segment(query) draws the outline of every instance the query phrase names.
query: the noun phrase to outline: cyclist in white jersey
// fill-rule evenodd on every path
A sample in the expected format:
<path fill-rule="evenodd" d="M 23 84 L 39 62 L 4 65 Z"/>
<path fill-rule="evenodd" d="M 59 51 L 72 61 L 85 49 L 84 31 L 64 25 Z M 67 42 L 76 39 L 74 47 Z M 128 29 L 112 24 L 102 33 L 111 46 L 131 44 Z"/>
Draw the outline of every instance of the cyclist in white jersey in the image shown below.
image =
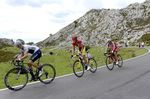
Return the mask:
<path fill-rule="evenodd" d="M 35 80 L 34 75 L 33 77 L 33 73 L 32 66 L 37 67 L 35 66 L 34 66 L 34 62 L 39 59 L 42 55 L 42 53 L 39 47 L 31 45 L 23 45 L 25 44 L 23 40 L 19 39 L 17 41 L 16 39 L 15 46 L 21 50 L 19 56 L 18 54 L 17 60 L 21 61 L 22 60 L 23 60 L 28 57 L 29 54 L 31 54 L 31 56 L 28 63 L 30 74 L 31 72 L 32 78 L 31 80 Z M 40 67 L 39 68 L 40 70 Z"/>

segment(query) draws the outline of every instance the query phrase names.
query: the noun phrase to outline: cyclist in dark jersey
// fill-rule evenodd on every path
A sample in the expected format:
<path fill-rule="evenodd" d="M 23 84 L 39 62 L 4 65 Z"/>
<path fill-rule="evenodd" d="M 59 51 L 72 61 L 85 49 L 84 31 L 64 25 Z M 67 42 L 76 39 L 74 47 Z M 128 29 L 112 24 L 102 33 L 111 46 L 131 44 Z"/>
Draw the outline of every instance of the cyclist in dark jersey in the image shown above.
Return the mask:
<path fill-rule="evenodd" d="M 29 54 L 31 54 L 31 56 L 28 63 L 29 69 L 30 72 L 32 76 L 31 80 L 35 80 L 34 75 L 33 77 L 33 73 L 32 66 L 33 66 L 37 68 L 38 67 L 34 65 L 34 62 L 39 59 L 42 55 L 42 53 L 40 49 L 39 48 L 39 47 L 31 45 L 23 45 L 25 44 L 23 40 L 18 39 L 17 41 L 16 39 L 15 46 L 20 49 L 20 53 L 17 57 L 17 60 L 21 61 L 22 60 L 23 60 L 28 57 Z M 39 66 L 39 71 L 42 72 L 42 69 L 41 71 Z M 41 74 L 40 72 L 39 75 Z"/>

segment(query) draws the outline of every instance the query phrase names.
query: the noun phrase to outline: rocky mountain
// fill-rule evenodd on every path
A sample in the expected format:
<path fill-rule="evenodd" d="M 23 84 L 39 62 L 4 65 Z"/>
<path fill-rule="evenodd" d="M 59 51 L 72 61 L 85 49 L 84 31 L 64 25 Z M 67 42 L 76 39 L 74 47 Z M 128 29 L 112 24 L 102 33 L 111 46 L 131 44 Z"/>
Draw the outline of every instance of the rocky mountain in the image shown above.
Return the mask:
<path fill-rule="evenodd" d="M 131 4 L 125 8 L 121 9 L 92 9 L 89 11 L 83 16 L 76 20 L 72 23 L 62 29 L 55 34 L 53 35 L 51 35 L 46 39 L 38 43 L 38 45 L 43 46 L 69 46 L 71 42 L 71 36 L 73 35 L 77 35 L 81 39 L 87 44 L 93 45 L 97 45 L 104 44 L 107 40 L 105 39 L 111 38 L 116 39 L 121 42 L 126 42 L 127 40 L 131 42 L 137 42 L 138 39 L 144 34 L 150 33 L 150 0 L 146 0 L 145 2 L 141 3 L 137 3 Z"/>
<path fill-rule="evenodd" d="M 0 38 L 0 48 L 4 46 L 10 46 L 14 44 L 13 40 L 12 39 Z"/>

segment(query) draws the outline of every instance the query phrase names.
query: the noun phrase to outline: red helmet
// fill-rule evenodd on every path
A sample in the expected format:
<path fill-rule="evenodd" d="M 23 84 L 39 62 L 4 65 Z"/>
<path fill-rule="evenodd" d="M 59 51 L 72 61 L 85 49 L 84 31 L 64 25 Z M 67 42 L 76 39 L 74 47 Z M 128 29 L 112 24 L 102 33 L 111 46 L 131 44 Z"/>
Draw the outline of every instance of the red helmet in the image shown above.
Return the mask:
<path fill-rule="evenodd" d="M 73 36 L 72 39 L 74 41 L 78 40 L 77 39 L 77 36 Z"/>

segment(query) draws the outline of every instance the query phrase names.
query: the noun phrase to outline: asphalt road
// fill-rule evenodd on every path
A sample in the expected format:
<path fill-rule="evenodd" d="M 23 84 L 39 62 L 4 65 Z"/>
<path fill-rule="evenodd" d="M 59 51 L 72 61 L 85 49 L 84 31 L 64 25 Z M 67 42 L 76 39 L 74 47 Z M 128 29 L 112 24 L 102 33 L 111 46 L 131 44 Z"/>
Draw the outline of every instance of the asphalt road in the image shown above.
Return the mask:
<path fill-rule="evenodd" d="M 44 85 L 41 83 L 34 84 L 26 86 L 25 88 L 20 91 L 15 92 L 8 90 L 0 91 L 0 99 L 150 99 L 150 54 L 147 54 L 147 55 L 137 58 L 124 62 L 124 66 L 121 68 L 115 67 L 115 69 L 111 71 L 110 71 L 106 68 L 97 69 L 99 70 L 95 74 L 89 73 L 91 72 L 86 72 L 82 78 L 78 78 L 73 75 L 65 77 L 58 78 L 54 80 L 54 82 L 48 85 Z"/>

